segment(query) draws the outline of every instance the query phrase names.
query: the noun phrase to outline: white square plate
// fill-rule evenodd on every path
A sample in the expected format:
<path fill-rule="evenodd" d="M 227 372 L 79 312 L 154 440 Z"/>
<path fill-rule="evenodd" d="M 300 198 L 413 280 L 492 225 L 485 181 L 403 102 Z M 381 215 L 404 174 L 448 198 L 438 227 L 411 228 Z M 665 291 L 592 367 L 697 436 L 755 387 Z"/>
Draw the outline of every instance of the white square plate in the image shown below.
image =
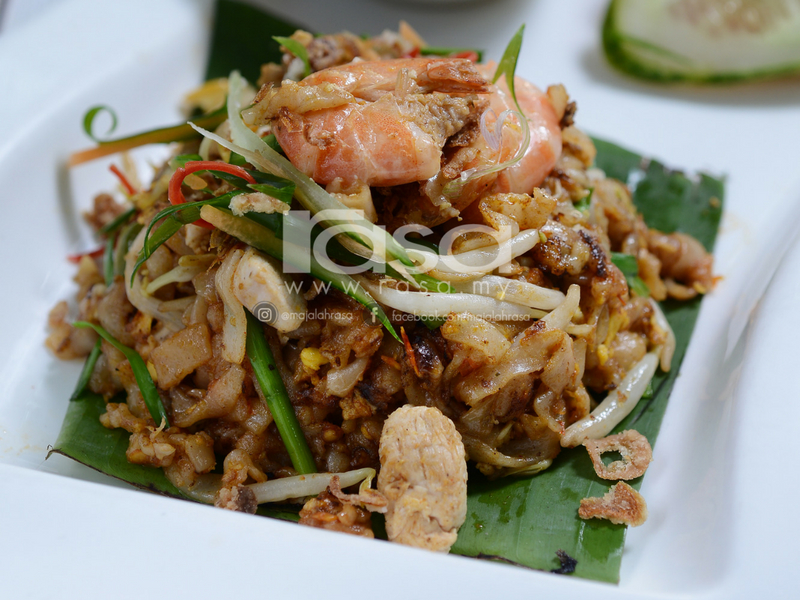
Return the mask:
<path fill-rule="evenodd" d="M 68 171 L 63 163 L 70 152 L 90 145 L 80 128 L 86 108 L 104 103 L 117 109 L 120 135 L 177 121 L 180 96 L 202 80 L 212 11 L 209 1 L 141 0 L 135 2 L 66 0 L 41 17 L 0 39 L 0 174 L 4 228 L 0 312 L 0 581 L 9 597 L 134 598 L 151 589 L 171 595 L 208 597 L 245 592 L 278 598 L 347 597 L 376 594 L 383 598 L 559 596 L 563 598 L 660 597 L 748 597 L 770 588 L 776 596 L 796 597 L 800 589 L 792 569 L 800 527 L 789 515 L 799 491 L 793 445 L 800 409 L 791 377 L 797 367 L 793 339 L 798 333 L 795 304 L 800 251 L 794 248 L 762 307 L 756 328 L 747 325 L 782 256 L 791 245 L 798 218 L 800 146 L 800 81 L 697 90 L 638 84 L 612 72 L 602 59 L 599 38 L 605 0 L 511 1 L 445 6 L 302 0 L 261 2 L 276 12 L 319 31 L 378 32 L 404 18 L 436 45 L 481 46 L 495 60 L 521 21 L 528 24 L 519 73 L 541 86 L 562 81 L 579 105 L 578 126 L 672 165 L 729 175 L 726 213 L 716 251 L 716 271 L 725 278 L 705 301 L 680 377 L 674 390 L 643 491 L 651 513 L 646 525 L 630 532 L 618 587 L 322 532 L 141 493 L 59 456 L 44 462 L 47 446 L 56 438 L 80 364 L 58 362 L 44 348 L 47 312 L 59 300 L 74 295 L 73 270 L 64 255 L 91 247 L 92 241 L 79 216 L 95 193 L 116 186 L 104 160 Z M 146 148 L 134 154 L 142 164 L 165 154 L 164 148 Z"/>

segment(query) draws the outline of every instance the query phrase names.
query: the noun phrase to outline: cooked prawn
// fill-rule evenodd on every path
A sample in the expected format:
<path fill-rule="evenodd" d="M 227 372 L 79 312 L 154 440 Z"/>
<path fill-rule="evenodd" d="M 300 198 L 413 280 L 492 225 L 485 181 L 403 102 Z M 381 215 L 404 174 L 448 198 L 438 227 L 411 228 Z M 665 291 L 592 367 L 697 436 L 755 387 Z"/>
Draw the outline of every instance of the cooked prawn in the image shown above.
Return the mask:
<path fill-rule="evenodd" d="M 273 132 L 291 162 L 321 184 L 329 184 L 338 179 L 349 185 L 358 182 L 379 186 L 389 186 L 427 179 L 436 175 L 440 168 L 442 148 L 447 138 L 462 128 L 474 106 L 475 96 L 466 94 L 484 93 L 488 84 L 467 59 L 418 59 L 359 62 L 323 70 L 313 74 L 298 84 L 287 83 L 259 100 L 255 122 L 271 119 Z"/>
<path fill-rule="evenodd" d="M 525 136 L 512 117 L 502 128 L 502 142 L 494 149 L 482 135 L 474 137 L 459 159 L 442 169 L 443 148 L 447 139 L 478 119 L 488 106 L 493 111 L 484 115 L 484 127 L 492 128 L 502 112 L 517 109 L 503 78 L 495 86 L 485 79 L 496 70 L 493 65 L 476 65 L 465 59 L 416 58 L 357 62 L 318 71 L 298 83 L 286 82 L 279 88 L 261 92 L 256 106 L 247 117 L 251 124 L 270 122 L 275 136 L 293 164 L 324 186 L 339 181 L 349 185 L 391 186 L 429 181 L 424 193 L 441 209 L 442 220 L 457 213 L 486 192 L 531 193 L 553 168 L 561 152 L 561 132 L 556 112 L 546 95 L 524 79 L 515 78 L 517 97 L 530 129 L 530 143 L 521 160 L 498 173 L 478 176 L 460 189 L 457 197 L 443 197 L 441 191 L 445 184 L 463 172 L 506 162 L 517 153 Z"/>
<path fill-rule="evenodd" d="M 516 164 L 500 172 L 493 191 L 531 194 L 534 188 L 542 183 L 547 175 L 554 167 L 561 153 L 562 145 L 561 130 L 556 112 L 547 95 L 522 77 L 515 77 L 515 90 L 517 99 L 526 118 L 531 137 L 529 145 L 522 159 Z M 492 88 L 489 96 L 491 109 L 497 116 L 507 110 L 517 110 L 504 76 Z M 520 132 L 506 126 L 503 131 L 503 142 L 501 147 L 509 155 L 513 155 L 519 146 L 522 136 Z M 495 65 L 478 65 L 478 70 L 487 76 L 495 72 Z M 491 125 L 491 121 L 487 118 L 487 124 Z"/>

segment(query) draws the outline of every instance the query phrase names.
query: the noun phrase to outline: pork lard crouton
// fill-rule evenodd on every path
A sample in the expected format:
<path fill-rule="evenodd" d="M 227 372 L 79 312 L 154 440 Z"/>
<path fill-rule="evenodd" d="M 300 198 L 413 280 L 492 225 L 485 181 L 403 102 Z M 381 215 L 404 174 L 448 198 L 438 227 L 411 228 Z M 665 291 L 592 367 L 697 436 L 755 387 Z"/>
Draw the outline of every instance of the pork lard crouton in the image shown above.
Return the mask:
<path fill-rule="evenodd" d="M 404 406 L 395 411 L 386 420 L 381 437 L 379 451 L 381 466 L 377 488 L 387 499 L 386 528 L 389 541 L 447 553 L 456 540 L 458 529 L 466 519 L 467 487 L 466 453 L 461 438 L 452 421 L 443 415 L 438 409 L 419 406 Z"/>

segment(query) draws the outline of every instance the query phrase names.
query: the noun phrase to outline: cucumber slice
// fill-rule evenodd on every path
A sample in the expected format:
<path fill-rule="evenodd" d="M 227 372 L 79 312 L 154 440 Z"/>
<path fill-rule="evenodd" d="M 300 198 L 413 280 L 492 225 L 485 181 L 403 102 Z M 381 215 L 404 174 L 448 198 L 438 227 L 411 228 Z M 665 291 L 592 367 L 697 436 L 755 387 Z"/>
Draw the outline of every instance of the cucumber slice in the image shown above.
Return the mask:
<path fill-rule="evenodd" d="M 656 81 L 719 83 L 780 76 L 800 72 L 800 0 L 612 0 L 603 27 L 603 42 L 606 55 L 613 66 L 631 75 Z"/>

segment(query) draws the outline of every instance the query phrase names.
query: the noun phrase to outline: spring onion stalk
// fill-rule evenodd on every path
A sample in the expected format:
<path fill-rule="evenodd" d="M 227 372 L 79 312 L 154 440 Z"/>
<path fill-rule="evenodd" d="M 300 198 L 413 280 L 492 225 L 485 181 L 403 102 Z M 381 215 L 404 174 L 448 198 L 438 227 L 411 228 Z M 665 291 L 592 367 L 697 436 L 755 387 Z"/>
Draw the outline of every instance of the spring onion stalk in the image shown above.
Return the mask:
<path fill-rule="evenodd" d="M 142 357 L 133 349 L 121 343 L 112 336 L 102 327 L 92 323 L 81 321 L 75 321 L 72 326 L 80 328 L 91 328 L 99 335 L 123 354 L 129 362 L 138 386 L 147 407 L 156 424 L 164 424 L 166 428 L 170 426 L 167 414 L 152 378 Z"/>
<path fill-rule="evenodd" d="M 262 323 L 248 311 L 246 311 L 247 321 L 246 350 L 255 375 L 277 427 L 282 440 L 288 452 L 295 470 L 301 474 L 317 473 L 315 463 L 300 426 L 271 352 L 264 335 Z"/>
<path fill-rule="evenodd" d="M 73 393 L 70 398 L 70 401 L 75 401 L 80 398 L 89 382 L 97 361 L 101 353 L 101 341 L 99 338 L 87 357 Z"/>
<path fill-rule="evenodd" d="M 115 255 L 115 247 L 118 236 L 112 235 L 106 240 L 103 257 L 103 270 L 105 283 L 108 288 L 113 284 L 114 279 Z"/>
<path fill-rule="evenodd" d="M 136 208 L 133 207 L 122 213 L 98 230 L 98 233 L 102 235 L 111 235 L 129 222 L 136 212 Z"/>
<path fill-rule="evenodd" d="M 75 166 L 105 156 L 132 149 L 143 145 L 155 143 L 168 143 L 184 141 L 199 137 L 198 133 L 186 122 L 178 125 L 151 130 L 120 139 L 104 141 L 99 141 L 98 146 L 72 154 L 69 160 L 69 166 Z M 226 112 L 223 108 L 195 119 L 195 123 L 201 127 L 215 130 L 226 118 Z M 89 126 L 99 111 L 89 114 L 96 109 L 91 109 L 87 114 Z M 87 118 L 85 117 L 83 126 L 87 126 Z"/>
<path fill-rule="evenodd" d="M 387 316 L 374 299 L 356 280 L 346 273 L 335 270 L 335 264 L 331 263 L 331 267 L 326 267 L 319 263 L 309 249 L 282 240 L 269 229 L 248 218 L 235 216 L 228 211 L 211 206 L 204 206 L 201 210 L 201 217 L 219 229 L 255 248 L 279 260 L 284 261 L 299 268 L 308 267 L 311 275 L 341 291 L 370 310 L 396 340 L 401 341 Z"/>

